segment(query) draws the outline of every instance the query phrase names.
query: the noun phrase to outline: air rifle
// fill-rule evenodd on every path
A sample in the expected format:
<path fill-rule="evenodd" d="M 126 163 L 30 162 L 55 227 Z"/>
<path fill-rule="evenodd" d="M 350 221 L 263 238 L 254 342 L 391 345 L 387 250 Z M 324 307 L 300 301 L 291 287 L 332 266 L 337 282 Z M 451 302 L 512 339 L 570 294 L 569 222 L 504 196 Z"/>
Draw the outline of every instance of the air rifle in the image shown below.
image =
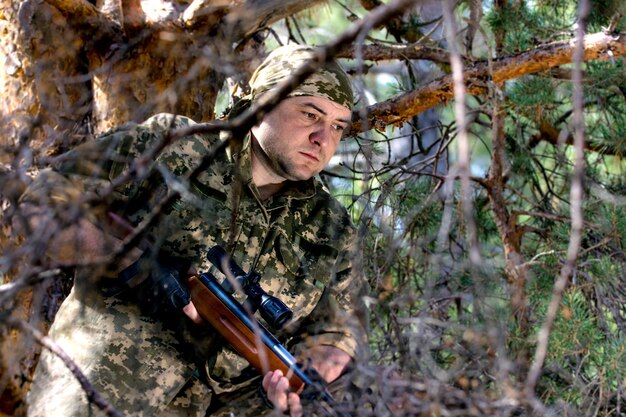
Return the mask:
<path fill-rule="evenodd" d="M 214 246 L 208 253 L 209 259 L 227 278 L 223 287 L 211 273 L 205 273 L 189 278 L 188 285 L 191 298 L 200 316 L 206 321 L 244 358 L 257 370 L 263 374 L 271 370 L 281 370 L 288 379 L 292 391 L 299 392 L 303 387 L 334 409 L 336 404 L 333 398 L 327 391 L 323 379 L 312 368 L 304 370 L 298 365 L 295 359 L 270 331 L 257 322 L 252 313 L 258 308 L 262 316 L 271 327 L 280 328 L 291 319 L 292 313 L 280 300 L 265 293 L 258 284 L 260 276 L 254 271 L 246 274 L 226 253 L 220 246 Z M 232 296 L 234 289 L 228 278 L 234 276 L 235 286 L 240 286 L 248 296 L 245 307 Z M 335 411 L 337 415 L 349 417 L 348 414 Z M 334 415 L 326 410 L 329 415 Z"/>

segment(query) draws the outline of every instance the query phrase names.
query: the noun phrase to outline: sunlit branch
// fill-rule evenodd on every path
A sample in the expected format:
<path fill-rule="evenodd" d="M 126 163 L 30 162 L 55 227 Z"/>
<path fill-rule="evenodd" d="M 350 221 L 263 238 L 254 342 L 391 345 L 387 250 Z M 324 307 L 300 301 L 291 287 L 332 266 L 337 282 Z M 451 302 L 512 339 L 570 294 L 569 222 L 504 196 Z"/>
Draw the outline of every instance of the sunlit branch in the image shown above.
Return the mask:
<path fill-rule="evenodd" d="M 493 60 L 493 77 L 489 76 L 489 63 L 484 61 L 467 64 L 463 70 L 467 92 L 476 95 L 487 94 L 487 79 L 497 84 L 526 75 L 538 73 L 562 65 L 571 63 L 576 43 L 574 39 L 547 44 L 526 52 Z M 417 115 L 429 109 L 446 103 L 454 98 L 453 75 L 447 75 L 437 79 L 418 89 L 368 107 L 367 114 L 368 127 L 382 130 L 389 125 L 401 125 Z M 600 60 L 609 60 L 611 56 L 608 52 L 612 53 L 612 58 L 626 54 L 626 34 L 615 35 L 601 32 L 584 36 L 583 61 Z M 355 135 L 363 130 L 363 124 L 355 111 L 350 135 Z"/>

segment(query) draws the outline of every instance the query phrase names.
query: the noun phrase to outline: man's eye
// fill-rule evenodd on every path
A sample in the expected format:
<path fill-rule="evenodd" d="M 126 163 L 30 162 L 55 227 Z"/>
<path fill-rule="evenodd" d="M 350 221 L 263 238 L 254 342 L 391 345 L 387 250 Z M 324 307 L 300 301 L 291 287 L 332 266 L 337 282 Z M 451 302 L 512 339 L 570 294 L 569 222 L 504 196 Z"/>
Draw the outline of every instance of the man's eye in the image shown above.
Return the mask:
<path fill-rule="evenodd" d="M 345 126 L 341 125 L 335 125 L 333 126 L 334 130 L 341 132 L 343 132 L 346 128 Z"/>
<path fill-rule="evenodd" d="M 314 120 L 317 118 L 316 114 L 309 112 L 303 112 L 304 116 L 309 119 Z"/>

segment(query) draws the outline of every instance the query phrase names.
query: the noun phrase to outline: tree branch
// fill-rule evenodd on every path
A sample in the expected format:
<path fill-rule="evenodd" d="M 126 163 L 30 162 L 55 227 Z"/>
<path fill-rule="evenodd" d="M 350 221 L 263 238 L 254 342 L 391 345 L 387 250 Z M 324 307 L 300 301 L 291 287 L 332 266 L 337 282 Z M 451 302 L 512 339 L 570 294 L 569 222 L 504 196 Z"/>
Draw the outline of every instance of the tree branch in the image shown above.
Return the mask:
<path fill-rule="evenodd" d="M 141 6 L 140 0 L 121 0 L 122 16 L 122 23 L 124 28 L 127 33 L 133 33 L 139 30 L 143 27 L 146 22 L 146 17 Z"/>
<path fill-rule="evenodd" d="M 408 25 L 401 16 L 397 16 L 384 22 L 383 21 L 384 26 L 389 33 L 398 41 L 405 37 L 409 29 Z M 363 8 L 369 12 L 370 12 L 384 4 L 379 0 L 360 0 L 360 3 Z"/>
<path fill-rule="evenodd" d="M 421 88 L 366 108 L 366 128 L 384 129 L 388 124 L 400 125 L 428 109 L 446 103 L 454 97 L 453 79 L 450 74 L 433 81 Z M 541 72 L 560 65 L 571 63 L 576 41 L 572 39 L 550 43 L 522 53 L 493 60 L 493 80 L 496 84 L 525 75 Z M 609 50 L 615 56 L 626 55 L 626 32 L 616 36 L 601 32 L 585 36 L 583 57 L 584 61 L 609 59 Z M 481 95 L 487 92 L 485 81 L 491 78 L 488 68 L 488 63 L 483 61 L 466 65 L 464 72 L 468 94 Z M 353 123 L 349 135 L 354 136 L 364 130 L 364 124 L 360 112 L 354 112 Z"/>
<path fill-rule="evenodd" d="M 247 0 L 233 7 L 229 13 L 225 16 L 224 23 L 226 30 L 234 39 L 239 40 L 248 38 L 258 31 L 281 19 L 312 7 L 322 2 L 322 0 Z"/>
<path fill-rule="evenodd" d="M 211 17 L 216 17 L 225 15 L 232 9 L 233 5 L 228 3 L 220 2 L 215 3 L 210 0 L 193 0 L 189 6 L 184 11 L 182 15 L 182 20 L 186 27 L 194 27 L 202 23 Z"/>
<path fill-rule="evenodd" d="M 574 138 L 572 134 L 568 132 L 563 132 L 563 137 L 560 130 L 545 120 L 541 120 L 537 125 L 538 131 L 530 138 L 529 147 L 532 148 L 538 145 L 542 140 L 556 146 L 561 144 L 570 145 L 574 145 Z M 602 143 L 587 141 L 584 144 L 584 149 L 588 151 L 600 153 L 604 155 L 610 155 L 621 156 L 623 152 L 613 144 L 609 143 Z"/>
<path fill-rule="evenodd" d="M 394 60 L 392 59 L 403 60 L 409 59 L 412 60 L 426 60 L 443 64 L 449 64 L 448 52 L 440 48 L 426 46 L 415 43 L 411 44 L 393 45 L 372 44 L 364 45 L 360 48 L 363 59 L 373 61 Z M 355 46 L 348 46 L 340 51 L 337 55 L 338 58 L 355 58 Z"/>

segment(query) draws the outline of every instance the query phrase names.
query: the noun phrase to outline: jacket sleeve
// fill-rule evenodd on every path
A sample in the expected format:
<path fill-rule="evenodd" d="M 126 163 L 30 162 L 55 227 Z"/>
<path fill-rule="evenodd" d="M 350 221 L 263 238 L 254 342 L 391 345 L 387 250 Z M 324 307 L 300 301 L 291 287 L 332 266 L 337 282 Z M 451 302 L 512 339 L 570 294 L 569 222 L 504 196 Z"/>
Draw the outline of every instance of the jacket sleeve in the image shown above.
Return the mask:
<path fill-rule="evenodd" d="M 129 123 L 114 129 L 78 146 L 57 158 L 56 163 L 39 173 L 20 198 L 20 203 L 29 203 L 35 205 L 52 207 L 61 210 L 79 201 L 84 201 L 85 197 L 92 196 L 104 206 L 109 206 L 116 201 L 124 201 L 130 195 L 137 193 L 142 181 L 135 178 L 147 175 L 153 166 L 150 161 L 132 166 L 134 161 L 149 150 L 171 129 L 188 125 L 192 122 L 188 118 L 167 114 L 158 114 L 140 124 Z M 128 181 L 119 181 L 119 185 L 111 190 L 111 184 L 132 167 L 136 170 Z"/>

